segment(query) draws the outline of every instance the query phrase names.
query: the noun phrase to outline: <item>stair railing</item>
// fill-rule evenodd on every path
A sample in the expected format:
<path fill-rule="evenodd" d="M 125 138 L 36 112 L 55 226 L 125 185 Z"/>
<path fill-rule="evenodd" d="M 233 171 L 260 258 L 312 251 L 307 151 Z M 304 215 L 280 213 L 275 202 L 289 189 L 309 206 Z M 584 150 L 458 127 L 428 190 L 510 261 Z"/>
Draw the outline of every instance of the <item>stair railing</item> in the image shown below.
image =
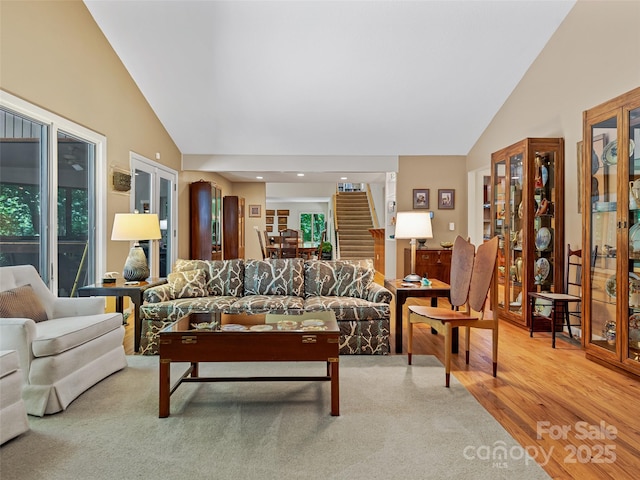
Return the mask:
<path fill-rule="evenodd" d="M 370 214 L 372 219 L 373 228 L 377 229 L 379 226 L 378 216 L 376 211 L 375 204 L 373 200 L 373 196 L 371 192 L 370 186 L 367 182 L 366 187 L 366 193 L 369 205 Z"/>

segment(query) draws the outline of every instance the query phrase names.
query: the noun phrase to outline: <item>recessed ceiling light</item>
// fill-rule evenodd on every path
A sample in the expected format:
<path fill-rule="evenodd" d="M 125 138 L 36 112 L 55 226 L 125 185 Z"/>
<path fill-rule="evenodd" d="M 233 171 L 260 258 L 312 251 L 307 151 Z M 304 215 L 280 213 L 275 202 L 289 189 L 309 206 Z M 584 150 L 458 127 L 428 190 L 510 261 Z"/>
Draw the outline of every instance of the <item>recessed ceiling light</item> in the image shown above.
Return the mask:
<path fill-rule="evenodd" d="M 303 177 L 304 175 L 304 173 L 298 173 L 297 176 L 299 177 Z"/>
<path fill-rule="evenodd" d="M 261 176 L 256 176 L 256 179 L 263 179 L 263 177 Z"/>
<path fill-rule="evenodd" d="M 342 177 L 339 179 L 343 180 L 347 180 L 347 177 Z"/>

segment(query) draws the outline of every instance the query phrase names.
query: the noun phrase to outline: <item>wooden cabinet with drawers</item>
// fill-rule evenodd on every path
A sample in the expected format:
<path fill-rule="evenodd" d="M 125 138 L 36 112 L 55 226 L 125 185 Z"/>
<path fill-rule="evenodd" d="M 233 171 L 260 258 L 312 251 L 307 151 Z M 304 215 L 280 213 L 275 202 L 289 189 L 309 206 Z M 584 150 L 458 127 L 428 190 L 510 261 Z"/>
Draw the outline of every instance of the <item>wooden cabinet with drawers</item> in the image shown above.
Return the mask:
<path fill-rule="evenodd" d="M 418 249 L 416 252 L 416 269 L 415 273 L 423 277 L 438 279 L 450 284 L 451 258 L 452 249 Z M 411 248 L 404 248 L 404 271 L 405 275 L 412 273 L 411 271 Z"/>

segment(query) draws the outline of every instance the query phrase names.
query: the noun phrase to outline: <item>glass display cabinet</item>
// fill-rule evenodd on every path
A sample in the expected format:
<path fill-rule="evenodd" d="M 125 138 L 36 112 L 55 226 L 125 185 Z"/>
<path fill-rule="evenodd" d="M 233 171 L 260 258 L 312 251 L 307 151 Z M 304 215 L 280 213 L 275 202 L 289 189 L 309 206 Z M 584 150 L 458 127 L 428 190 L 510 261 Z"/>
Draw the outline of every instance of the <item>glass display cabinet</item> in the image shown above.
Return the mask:
<path fill-rule="evenodd" d="M 640 87 L 612 100 L 584 112 L 583 133 L 584 142 L 582 154 L 584 193 L 582 200 L 584 233 L 583 244 L 589 246 L 590 256 L 582 255 L 585 263 L 583 285 L 590 286 L 583 289 L 585 344 L 587 357 L 640 375 L 640 151 Z"/>
<path fill-rule="evenodd" d="M 538 314 L 543 318 L 549 316 L 550 306 L 539 302 L 533 308 L 528 301 L 528 292 L 561 292 L 563 283 L 564 207 L 563 187 L 564 183 L 564 142 L 562 138 L 528 138 L 492 154 L 492 203 L 491 207 L 492 235 L 499 237 L 497 270 L 494 280 L 492 304 L 499 317 L 526 328 L 531 326 L 531 315 Z M 536 330 L 550 330 L 549 320 L 535 322 Z"/>

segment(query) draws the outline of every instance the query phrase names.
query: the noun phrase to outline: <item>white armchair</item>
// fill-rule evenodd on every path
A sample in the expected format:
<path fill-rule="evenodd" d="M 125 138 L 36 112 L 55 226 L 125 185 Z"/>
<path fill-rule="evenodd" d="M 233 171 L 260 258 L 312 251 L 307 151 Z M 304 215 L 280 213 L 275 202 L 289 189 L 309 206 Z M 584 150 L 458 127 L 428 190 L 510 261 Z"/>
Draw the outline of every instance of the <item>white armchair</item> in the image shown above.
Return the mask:
<path fill-rule="evenodd" d="M 0 350 L 17 350 L 24 381 L 22 394 L 28 414 L 39 416 L 58 412 L 64 409 L 83 392 L 106 377 L 127 365 L 123 346 L 124 330 L 121 313 L 104 313 L 104 298 L 58 298 L 51 293 L 33 266 L 0 267 L 0 295 L 6 296 L 18 287 L 30 284 L 37 298 L 46 312 L 47 320 L 37 322 L 32 319 L 3 313 L 0 319 Z"/>

